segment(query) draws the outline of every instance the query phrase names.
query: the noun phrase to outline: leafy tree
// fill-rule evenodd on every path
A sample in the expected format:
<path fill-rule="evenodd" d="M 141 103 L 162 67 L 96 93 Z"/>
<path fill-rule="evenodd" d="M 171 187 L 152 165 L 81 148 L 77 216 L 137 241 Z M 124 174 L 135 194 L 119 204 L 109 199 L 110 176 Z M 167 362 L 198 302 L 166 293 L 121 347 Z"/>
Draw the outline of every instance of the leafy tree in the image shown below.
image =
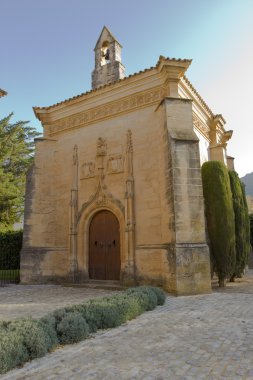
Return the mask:
<path fill-rule="evenodd" d="M 12 228 L 14 223 L 19 221 L 23 212 L 24 204 L 25 184 L 26 172 L 33 158 L 34 146 L 34 139 L 38 134 L 35 129 L 27 125 L 27 121 L 21 121 L 11 124 L 10 120 L 13 114 L 11 114 L 0 121 L 0 231 L 4 231 Z"/>
<path fill-rule="evenodd" d="M 231 188 L 235 218 L 236 259 L 234 272 L 229 280 L 234 281 L 235 277 L 241 277 L 242 274 L 248 262 L 248 258 L 250 245 L 249 224 L 248 210 L 245 193 L 244 187 L 235 171 L 229 171 L 230 184 Z"/>
<path fill-rule="evenodd" d="M 225 286 L 225 280 L 231 277 L 234 271 L 236 253 L 235 246 L 235 230 L 234 213 L 228 171 L 224 164 L 218 161 L 211 161 L 203 164 L 202 169 L 203 190 L 205 202 L 205 207 L 207 226 L 210 242 L 210 248 L 211 256 L 214 261 L 214 267 L 219 279 L 219 286 Z"/>

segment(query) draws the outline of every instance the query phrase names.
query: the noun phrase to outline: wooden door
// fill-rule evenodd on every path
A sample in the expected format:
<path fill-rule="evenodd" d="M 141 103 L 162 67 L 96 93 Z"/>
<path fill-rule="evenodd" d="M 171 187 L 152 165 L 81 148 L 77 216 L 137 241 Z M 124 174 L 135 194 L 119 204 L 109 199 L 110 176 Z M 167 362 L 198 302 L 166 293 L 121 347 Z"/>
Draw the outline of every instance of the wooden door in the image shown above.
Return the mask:
<path fill-rule="evenodd" d="M 107 210 L 103 210 L 95 215 L 91 221 L 89 233 L 89 279 L 106 280 L 120 280 L 120 239 L 119 224 L 117 219 L 114 214 Z"/>

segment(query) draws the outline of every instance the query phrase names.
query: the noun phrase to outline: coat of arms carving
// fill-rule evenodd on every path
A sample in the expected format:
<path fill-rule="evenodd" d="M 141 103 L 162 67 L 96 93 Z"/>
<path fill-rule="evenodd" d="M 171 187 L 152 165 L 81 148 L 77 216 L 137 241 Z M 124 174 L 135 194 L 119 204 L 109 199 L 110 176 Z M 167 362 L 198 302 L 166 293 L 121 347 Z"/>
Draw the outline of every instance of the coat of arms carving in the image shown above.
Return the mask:
<path fill-rule="evenodd" d="M 81 179 L 86 178 L 94 177 L 95 175 L 95 163 L 93 162 L 86 162 L 82 164 L 81 169 Z"/>
<path fill-rule="evenodd" d="M 119 173 L 124 171 L 124 157 L 121 155 L 114 155 L 110 157 L 109 157 L 107 165 L 107 169 L 108 173 Z"/>

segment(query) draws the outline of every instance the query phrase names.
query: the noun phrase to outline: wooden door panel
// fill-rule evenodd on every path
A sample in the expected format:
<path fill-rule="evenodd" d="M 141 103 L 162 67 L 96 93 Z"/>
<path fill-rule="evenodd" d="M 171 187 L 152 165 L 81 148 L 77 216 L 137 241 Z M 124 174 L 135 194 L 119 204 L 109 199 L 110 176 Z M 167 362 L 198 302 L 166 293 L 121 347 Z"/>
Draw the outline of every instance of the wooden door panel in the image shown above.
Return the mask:
<path fill-rule="evenodd" d="M 91 279 L 106 280 L 120 280 L 120 234 L 118 221 L 114 214 L 106 210 L 104 210 L 96 214 L 93 218 L 90 225 L 89 258 L 89 275 Z"/>

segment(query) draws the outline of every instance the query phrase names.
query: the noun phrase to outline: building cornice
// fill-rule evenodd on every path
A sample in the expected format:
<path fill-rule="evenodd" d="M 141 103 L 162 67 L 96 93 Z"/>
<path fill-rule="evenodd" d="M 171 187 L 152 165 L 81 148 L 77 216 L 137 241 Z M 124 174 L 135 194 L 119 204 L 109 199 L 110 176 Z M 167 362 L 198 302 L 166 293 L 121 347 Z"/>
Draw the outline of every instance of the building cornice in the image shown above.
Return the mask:
<path fill-rule="evenodd" d="M 50 136 L 72 129 L 75 129 L 81 127 L 116 116 L 158 103 L 165 97 L 166 91 L 162 86 L 158 86 L 147 90 L 139 92 L 129 96 L 124 97 L 118 100 L 107 103 L 100 106 L 94 107 L 86 110 L 77 114 L 65 117 L 50 124 L 46 127 Z"/>

